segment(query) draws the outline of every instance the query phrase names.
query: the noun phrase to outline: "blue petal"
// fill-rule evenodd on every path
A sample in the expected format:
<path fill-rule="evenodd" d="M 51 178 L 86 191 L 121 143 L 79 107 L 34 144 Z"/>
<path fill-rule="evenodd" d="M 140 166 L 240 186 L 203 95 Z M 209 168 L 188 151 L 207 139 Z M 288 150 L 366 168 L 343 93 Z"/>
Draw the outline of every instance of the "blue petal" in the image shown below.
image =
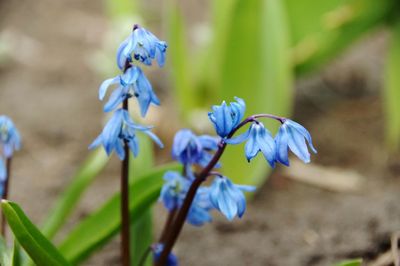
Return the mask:
<path fill-rule="evenodd" d="M 102 144 L 102 134 L 100 134 L 89 146 L 88 148 L 91 149 L 93 149 L 97 147 Z"/>
<path fill-rule="evenodd" d="M 261 133 L 256 136 L 256 140 L 259 148 L 263 154 L 265 158 L 273 168 L 275 166 L 276 152 L 276 147 L 275 142 L 270 133 L 264 128 Z"/>
<path fill-rule="evenodd" d="M 225 143 L 230 144 L 239 144 L 247 140 L 250 136 L 250 131 L 251 133 L 250 129 L 248 130 L 244 133 L 240 134 L 239 136 L 227 139 L 224 140 Z"/>
<path fill-rule="evenodd" d="M 134 137 L 134 138 L 128 141 L 128 144 L 129 148 L 134 156 L 134 157 L 138 157 L 137 156 L 139 152 L 139 145 L 138 141 L 136 137 Z"/>
<path fill-rule="evenodd" d="M 310 162 L 310 155 L 308 151 L 307 145 L 304 138 L 298 131 L 294 129 L 289 127 L 288 130 L 289 137 L 288 141 L 288 145 L 291 150 L 297 157 L 303 161 L 303 162 L 308 163 Z"/>
<path fill-rule="evenodd" d="M 288 119 L 285 123 L 292 127 L 296 129 L 299 133 L 305 137 L 310 146 L 311 150 L 315 153 L 317 153 L 317 151 L 313 145 L 312 142 L 312 138 L 310 134 L 303 126 L 298 123 Z"/>
<path fill-rule="evenodd" d="M 119 76 L 105 80 L 100 86 L 99 91 L 99 99 L 102 100 L 103 100 L 109 86 L 113 85 L 111 84 L 115 84 L 119 83 L 120 79 L 120 77 Z"/>
<path fill-rule="evenodd" d="M 203 149 L 212 150 L 217 150 L 218 148 L 219 138 L 214 137 L 207 135 L 202 135 L 198 137 L 198 139 L 200 142 L 203 148 Z"/>
<path fill-rule="evenodd" d="M 256 130 L 252 129 L 253 128 L 253 124 L 252 127 L 250 129 L 250 135 L 245 145 L 245 154 L 248 161 L 250 162 L 250 160 L 256 156 L 260 149 L 257 142 L 257 134 Z"/>
<path fill-rule="evenodd" d="M 117 139 L 114 146 L 115 148 L 116 153 L 119 158 L 121 161 L 125 159 L 126 154 L 125 153 L 124 147 L 124 143 L 121 139 Z"/>
<path fill-rule="evenodd" d="M 118 67 L 122 70 L 124 69 L 127 58 L 130 62 L 131 61 L 130 57 L 131 56 L 127 57 L 123 54 L 123 51 L 126 47 L 129 41 L 129 38 L 127 38 L 121 43 L 117 51 L 117 54 L 116 59 Z"/>
<path fill-rule="evenodd" d="M 0 182 L 4 182 L 6 178 L 7 174 L 6 172 L 6 168 L 3 160 L 0 157 Z"/>
<path fill-rule="evenodd" d="M 160 139 L 152 132 L 147 130 L 148 131 L 144 131 L 144 133 L 146 133 L 160 148 L 164 148 L 164 146 Z"/>
<path fill-rule="evenodd" d="M 276 145 L 277 147 L 277 152 L 276 157 L 277 161 L 287 166 L 289 166 L 288 152 L 288 136 L 287 129 L 286 125 L 282 125 L 279 130 L 275 138 Z"/>
<path fill-rule="evenodd" d="M 113 92 L 110 96 L 109 100 L 108 101 L 104 106 L 103 111 L 105 112 L 109 112 L 113 110 L 120 104 L 125 100 L 123 87 L 119 86 L 121 87 L 119 87 L 113 91 Z"/>

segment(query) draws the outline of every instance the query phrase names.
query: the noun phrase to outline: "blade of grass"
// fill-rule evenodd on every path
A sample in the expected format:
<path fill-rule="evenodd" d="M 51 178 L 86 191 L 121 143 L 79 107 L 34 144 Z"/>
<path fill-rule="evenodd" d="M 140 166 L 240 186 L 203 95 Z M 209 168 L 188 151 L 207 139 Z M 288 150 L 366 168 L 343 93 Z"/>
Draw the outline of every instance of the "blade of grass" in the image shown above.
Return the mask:
<path fill-rule="evenodd" d="M 73 210 L 86 189 L 87 189 L 94 179 L 101 171 L 105 166 L 108 161 L 108 158 L 102 149 L 98 149 L 93 152 L 90 155 L 77 172 L 72 179 L 72 181 L 57 200 L 54 205 L 44 223 L 42 230 L 43 234 L 48 238 L 52 238 L 62 226 L 65 222 L 67 217 Z"/>
<path fill-rule="evenodd" d="M 54 246 L 33 224 L 18 205 L 12 202 L 3 199 L 1 203 L 2 210 L 15 237 L 30 257 L 37 265 L 46 266 L 56 266 L 58 265 L 63 266 L 70 265 Z"/>
<path fill-rule="evenodd" d="M 120 205 L 119 193 L 117 193 L 96 211 L 76 225 L 64 240 L 59 247 L 61 252 L 71 263 L 76 264 L 83 261 L 95 250 L 102 246 L 118 232 L 120 226 L 119 203 Z M 130 194 L 137 196 L 130 199 L 130 213 L 133 223 L 135 223 L 135 218 L 141 215 L 158 199 L 160 190 L 163 183 L 162 177 L 165 171 L 175 169 L 177 170 L 181 168 L 176 164 L 169 164 L 155 169 L 145 177 L 141 178 L 137 181 L 130 184 Z"/>

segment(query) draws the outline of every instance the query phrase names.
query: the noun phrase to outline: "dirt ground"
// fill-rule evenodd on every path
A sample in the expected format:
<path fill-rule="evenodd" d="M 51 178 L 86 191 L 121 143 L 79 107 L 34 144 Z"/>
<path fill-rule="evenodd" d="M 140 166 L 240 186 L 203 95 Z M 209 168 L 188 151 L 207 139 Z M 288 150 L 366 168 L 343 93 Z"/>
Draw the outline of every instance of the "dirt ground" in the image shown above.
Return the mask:
<path fill-rule="evenodd" d="M 304 123 L 311 131 L 319 152 L 312 160 L 315 165 L 353 170 L 363 177 L 363 189 L 353 193 L 328 191 L 317 186 L 311 186 L 286 177 L 282 169 L 278 169 L 250 203 L 244 219 L 229 223 L 216 214 L 215 222 L 200 229 L 187 226 L 175 250 L 182 265 L 209 265 L 326 266 L 345 258 L 362 257 L 370 262 L 390 248 L 390 234 L 400 229 L 400 205 L 397 201 L 400 190 L 400 165 L 398 156 L 389 155 L 383 146 L 383 115 L 380 97 L 382 90 L 382 69 L 386 35 L 382 32 L 367 38 L 317 75 L 299 80 L 296 85 L 298 89 L 295 112 L 295 119 Z M 7 60 L 0 60 L 0 113 L 11 116 L 22 133 L 24 146 L 15 159 L 12 183 L 11 198 L 21 204 L 33 221 L 39 224 L 56 197 L 66 184 L 79 163 L 88 152 L 86 147 L 100 131 L 102 122 L 101 103 L 97 99 L 97 89 L 102 78 L 93 71 L 89 63 L 91 53 L 99 48 L 107 24 L 99 1 L 56 1 L 46 0 L 34 1 L 20 0 L 17 5 L 10 2 L 0 2 L 0 38 L 10 44 Z M 118 183 L 114 177 L 118 162 L 113 159 L 110 165 L 86 194 L 82 203 L 67 226 L 69 227 L 117 190 Z M 118 243 L 118 238 L 88 261 L 85 265 L 117 265 Z"/>

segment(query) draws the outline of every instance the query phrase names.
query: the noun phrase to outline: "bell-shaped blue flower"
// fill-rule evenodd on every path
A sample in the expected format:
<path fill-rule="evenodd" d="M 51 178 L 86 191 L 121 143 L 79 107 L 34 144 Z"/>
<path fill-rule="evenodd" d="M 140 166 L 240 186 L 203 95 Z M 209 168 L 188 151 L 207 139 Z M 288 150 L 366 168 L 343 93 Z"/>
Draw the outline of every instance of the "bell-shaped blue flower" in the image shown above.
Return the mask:
<path fill-rule="evenodd" d="M 160 40 L 154 35 L 150 32 L 143 28 L 137 25 L 135 25 L 134 29 L 128 38 L 123 42 L 121 44 L 117 52 L 117 62 L 118 66 L 121 70 L 124 69 L 125 64 L 127 60 L 131 61 L 134 59 L 141 62 L 146 65 L 152 65 L 152 60 L 156 59 L 159 66 L 162 67 L 165 63 L 165 55 L 167 46 L 166 42 Z"/>
<path fill-rule="evenodd" d="M 262 123 L 255 121 L 250 127 L 248 131 L 234 138 L 225 140 L 226 143 L 231 144 L 238 144 L 243 142 L 247 140 L 245 147 L 245 153 L 246 157 L 249 162 L 253 158 L 261 151 L 265 158 L 271 166 L 271 167 L 275 167 L 276 155 L 276 145 L 274 140 L 270 132 L 266 129 Z"/>
<path fill-rule="evenodd" d="M 2 153 L 2 154 L 5 158 L 9 158 L 13 156 L 14 151 L 20 149 L 21 143 L 20 135 L 18 131 L 9 117 L 3 115 L 1 116 L 0 117 L 0 146 Z"/>
<path fill-rule="evenodd" d="M 301 160 L 306 163 L 310 163 L 310 154 L 307 145 L 306 140 L 309 146 L 314 153 L 318 153 L 317 152 L 312 143 L 312 139 L 310 133 L 301 125 L 291 120 L 286 119 L 280 128 L 275 138 L 276 145 L 277 147 L 276 160 L 281 163 L 285 165 L 289 166 L 288 151 L 289 149 Z"/>
<path fill-rule="evenodd" d="M 214 207 L 222 213 L 229 220 L 233 220 L 237 215 L 240 219 L 242 217 L 246 209 L 246 200 L 243 191 L 247 191 L 250 192 L 255 191 L 255 187 L 251 186 L 237 185 L 233 184 L 227 177 L 216 177 L 213 182 L 211 186 L 210 193 L 210 200 Z"/>
<path fill-rule="evenodd" d="M 146 134 L 157 144 L 158 144 L 162 149 L 163 145 L 158 137 L 153 133 L 149 130 L 153 127 L 147 127 L 139 125 L 133 122 L 127 110 L 119 109 L 115 111 L 112 117 L 107 123 L 102 132 L 93 142 L 89 147 L 91 149 L 96 147 L 102 144 L 106 152 L 109 156 L 114 149 L 121 160 L 125 159 L 124 141 L 126 141 L 132 153 L 136 157 L 139 151 L 139 147 L 138 140 L 136 135 L 136 131 L 142 132 Z"/>
<path fill-rule="evenodd" d="M 156 263 L 158 261 L 159 257 L 160 257 L 164 247 L 164 245 L 160 243 L 158 243 L 152 246 L 153 255 L 153 259 Z M 177 266 L 179 265 L 177 257 L 171 252 L 168 256 L 165 266 Z"/>
<path fill-rule="evenodd" d="M 198 164 L 204 166 L 209 162 L 212 156 L 208 151 L 215 151 L 218 147 L 218 138 L 206 135 L 196 136 L 191 130 L 187 129 L 182 129 L 175 134 L 172 150 L 172 157 L 183 164 Z"/>
<path fill-rule="evenodd" d="M 206 223 L 208 223 L 212 221 L 212 217 L 209 211 L 213 209 L 213 206 L 210 200 L 210 188 L 206 187 L 200 187 L 196 193 L 196 195 L 189 210 L 187 217 L 187 222 L 195 226 L 201 226 Z"/>
<path fill-rule="evenodd" d="M 1 157 L 0 160 L 0 182 L 4 182 L 6 180 L 7 174 L 6 168 L 3 160 L 2 159 Z M 3 186 L 1 185 L 0 185 L 1 188 Z"/>
<path fill-rule="evenodd" d="M 217 133 L 220 137 L 224 138 L 229 135 L 229 134 L 235 127 L 239 125 L 239 124 L 243 118 L 246 109 L 245 102 L 241 98 L 235 97 L 236 102 L 232 102 L 228 106 L 225 101 L 221 105 L 217 106 L 216 105 L 212 107 L 213 112 L 209 112 L 208 116 L 214 125 L 215 129 Z"/>
<path fill-rule="evenodd" d="M 116 77 L 109 79 L 105 80 L 101 85 L 99 89 L 99 99 L 103 100 L 106 94 L 107 90 L 111 85 L 118 84 L 118 87 L 112 92 L 108 101 L 104 107 L 104 112 L 109 112 L 113 110 L 119 106 L 124 100 L 134 96 L 138 99 L 139 104 L 142 116 L 145 116 L 151 103 L 159 106 L 160 102 L 153 90 L 151 84 L 142 71 L 138 66 L 132 66 L 127 69 L 125 73 Z"/>
<path fill-rule="evenodd" d="M 171 171 L 167 171 L 163 177 L 165 182 L 161 190 L 160 197 L 159 201 L 162 201 L 166 209 L 170 211 L 180 208 L 182 203 L 191 183 L 189 180 L 182 176 L 177 172 Z"/>

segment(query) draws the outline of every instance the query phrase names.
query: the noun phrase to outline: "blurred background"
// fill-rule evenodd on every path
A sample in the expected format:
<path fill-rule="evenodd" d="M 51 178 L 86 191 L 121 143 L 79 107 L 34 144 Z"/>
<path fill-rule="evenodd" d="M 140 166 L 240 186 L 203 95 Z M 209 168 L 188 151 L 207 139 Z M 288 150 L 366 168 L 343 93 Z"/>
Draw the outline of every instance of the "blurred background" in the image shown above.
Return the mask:
<path fill-rule="evenodd" d="M 129 34 L 134 23 L 139 23 L 168 43 L 167 66 L 162 69 L 146 68 L 146 72 L 162 102 L 161 107 L 152 107 L 149 117 L 144 123 L 156 125 L 156 131 L 167 146 L 163 151 L 156 151 L 158 163 L 171 161 L 169 150 L 174 133 L 181 127 L 189 127 L 200 133 L 213 131 L 206 115 L 211 105 L 233 100 L 234 95 L 243 98 L 247 104 L 247 114 L 266 112 L 290 117 L 306 126 L 312 134 L 318 153 L 309 165 L 302 165 L 293 158 L 291 168 L 279 167 L 272 172 L 261 157 L 249 166 L 244 158 L 242 146 L 230 148 L 224 162 L 224 173 L 239 183 L 258 185 L 259 190 L 249 204 L 247 213 L 243 219 L 230 223 L 219 217 L 211 224 L 200 229 L 187 226 L 175 250 L 183 265 L 328 265 L 346 258 L 363 257 L 370 266 L 390 249 L 390 236 L 400 228 L 400 206 L 397 201 L 400 190 L 400 105 L 400 2 L 396 0 L 331 0 L 327 1 L 287 0 L 150 1 L 128 0 L 82 1 L 21 0 L 0 2 L 0 114 L 8 114 L 14 121 L 23 136 L 23 148 L 15 160 L 10 198 L 21 204 L 33 221 L 39 224 L 57 196 L 69 182 L 71 176 L 88 153 L 87 147 L 100 131 L 105 120 L 97 95 L 98 87 L 102 80 L 118 73 L 115 61 L 115 52 L 120 42 Z M 118 160 L 112 158 L 110 163 L 85 194 L 81 204 L 67 224 L 65 231 L 118 190 Z M 118 265 L 118 238 L 90 258 L 85 265 Z M 164 211 L 157 207 L 156 233 L 163 224 Z M 278 124 L 267 124 L 273 133 Z"/>

